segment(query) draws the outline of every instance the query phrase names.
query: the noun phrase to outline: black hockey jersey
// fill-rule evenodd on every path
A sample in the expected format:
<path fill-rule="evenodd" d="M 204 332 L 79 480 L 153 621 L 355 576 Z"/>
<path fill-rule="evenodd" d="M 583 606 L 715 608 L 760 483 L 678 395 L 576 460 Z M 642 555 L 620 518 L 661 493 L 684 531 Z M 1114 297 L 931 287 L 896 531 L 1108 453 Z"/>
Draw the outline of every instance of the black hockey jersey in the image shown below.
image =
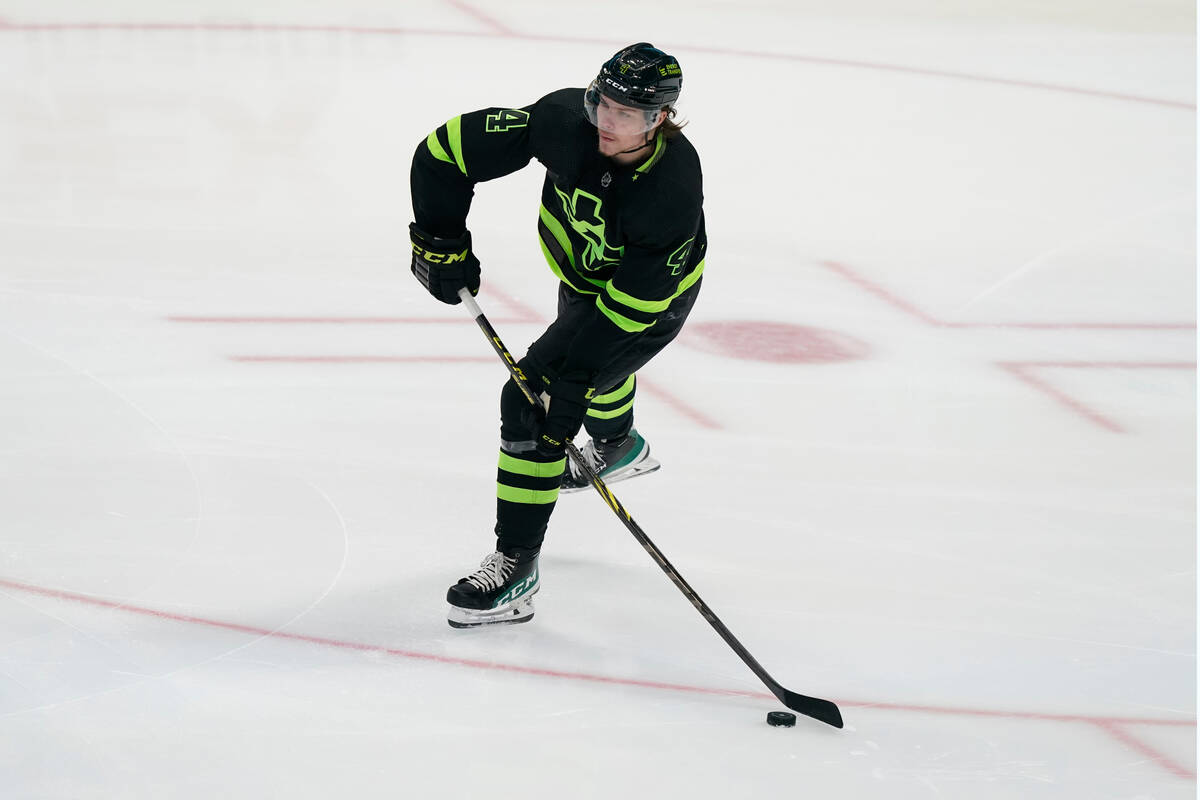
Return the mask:
<path fill-rule="evenodd" d="M 491 108 L 464 114 L 439 127 L 416 149 L 411 170 L 412 199 L 417 227 L 435 236 L 452 237 L 463 234 L 475 184 L 515 172 L 535 158 L 546 168 L 538 224 L 543 253 L 558 278 L 578 293 L 595 296 L 595 313 L 581 329 L 570 348 L 566 370 L 593 373 L 633 338 L 653 327 L 675 299 L 697 285 L 703 272 L 706 241 L 702 203 L 702 174 L 697 152 L 682 134 L 669 140 L 658 134 L 651 155 L 639 165 L 623 166 L 599 154 L 596 128 L 584 117 L 583 89 L 562 89 L 520 109 Z"/>

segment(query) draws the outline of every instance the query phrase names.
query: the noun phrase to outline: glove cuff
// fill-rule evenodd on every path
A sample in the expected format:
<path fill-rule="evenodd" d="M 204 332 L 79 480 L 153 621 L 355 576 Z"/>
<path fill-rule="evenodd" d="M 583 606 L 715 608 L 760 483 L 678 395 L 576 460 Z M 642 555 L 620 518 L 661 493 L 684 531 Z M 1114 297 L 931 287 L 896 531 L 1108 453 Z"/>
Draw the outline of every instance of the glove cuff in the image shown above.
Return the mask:
<path fill-rule="evenodd" d="M 459 235 L 451 236 L 441 236 L 430 233 L 420 228 L 417 223 L 413 222 L 409 224 L 410 239 L 415 242 L 420 242 L 426 245 L 436 245 L 450 248 L 465 245 L 469 246 L 471 242 L 470 231 L 464 227 Z"/>

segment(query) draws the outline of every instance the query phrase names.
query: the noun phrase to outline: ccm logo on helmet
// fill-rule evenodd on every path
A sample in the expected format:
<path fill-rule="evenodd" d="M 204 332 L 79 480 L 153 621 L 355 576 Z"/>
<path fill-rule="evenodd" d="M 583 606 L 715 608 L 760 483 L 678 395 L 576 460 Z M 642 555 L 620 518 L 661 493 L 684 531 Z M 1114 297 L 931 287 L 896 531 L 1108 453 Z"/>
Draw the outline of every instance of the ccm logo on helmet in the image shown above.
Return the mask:
<path fill-rule="evenodd" d="M 627 92 L 630 90 L 630 86 L 618 82 L 609 77 L 605 76 L 604 79 L 604 83 L 612 87 L 620 92 Z"/>

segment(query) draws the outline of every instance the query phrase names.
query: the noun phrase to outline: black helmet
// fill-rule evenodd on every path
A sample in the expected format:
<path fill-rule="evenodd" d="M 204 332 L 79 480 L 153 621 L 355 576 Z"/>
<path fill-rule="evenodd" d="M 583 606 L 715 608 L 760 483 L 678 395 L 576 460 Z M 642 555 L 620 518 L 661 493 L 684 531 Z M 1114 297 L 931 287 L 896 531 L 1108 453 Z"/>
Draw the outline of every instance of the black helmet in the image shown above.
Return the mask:
<path fill-rule="evenodd" d="M 619 103 L 649 111 L 656 111 L 677 101 L 682 87 L 682 72 L 676 59 L 646 42 L 642 42 L 625 47 L 604 63 L 589 92 L 593 89 Z"/>

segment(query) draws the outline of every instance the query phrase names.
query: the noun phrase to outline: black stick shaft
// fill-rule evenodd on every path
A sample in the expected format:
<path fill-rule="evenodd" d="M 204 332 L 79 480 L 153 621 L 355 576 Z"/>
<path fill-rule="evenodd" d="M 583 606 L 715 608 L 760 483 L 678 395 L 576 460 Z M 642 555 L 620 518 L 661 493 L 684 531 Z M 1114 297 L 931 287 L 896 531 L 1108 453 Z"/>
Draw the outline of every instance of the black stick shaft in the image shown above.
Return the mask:
<path fill-rule="evenodd" d="M 566 448 L 567 454 L 633 536 L 696 609 L 777 698 L 792 710 L 839 728 L 844 727 L 839 708 L 830 701 L 805 696 L 789 691 L 774 680 L 684 579 L 659 549 L 649 538 L 599 476 L 591 469 L 573 443 L 568 442 Z M 469 291 L 463 288 L 459 294 L 467 308 L 509 371 L 512 378 L 532 405 L 544 408 L 541 398 L 533 391 L 524 375 Z"/>

